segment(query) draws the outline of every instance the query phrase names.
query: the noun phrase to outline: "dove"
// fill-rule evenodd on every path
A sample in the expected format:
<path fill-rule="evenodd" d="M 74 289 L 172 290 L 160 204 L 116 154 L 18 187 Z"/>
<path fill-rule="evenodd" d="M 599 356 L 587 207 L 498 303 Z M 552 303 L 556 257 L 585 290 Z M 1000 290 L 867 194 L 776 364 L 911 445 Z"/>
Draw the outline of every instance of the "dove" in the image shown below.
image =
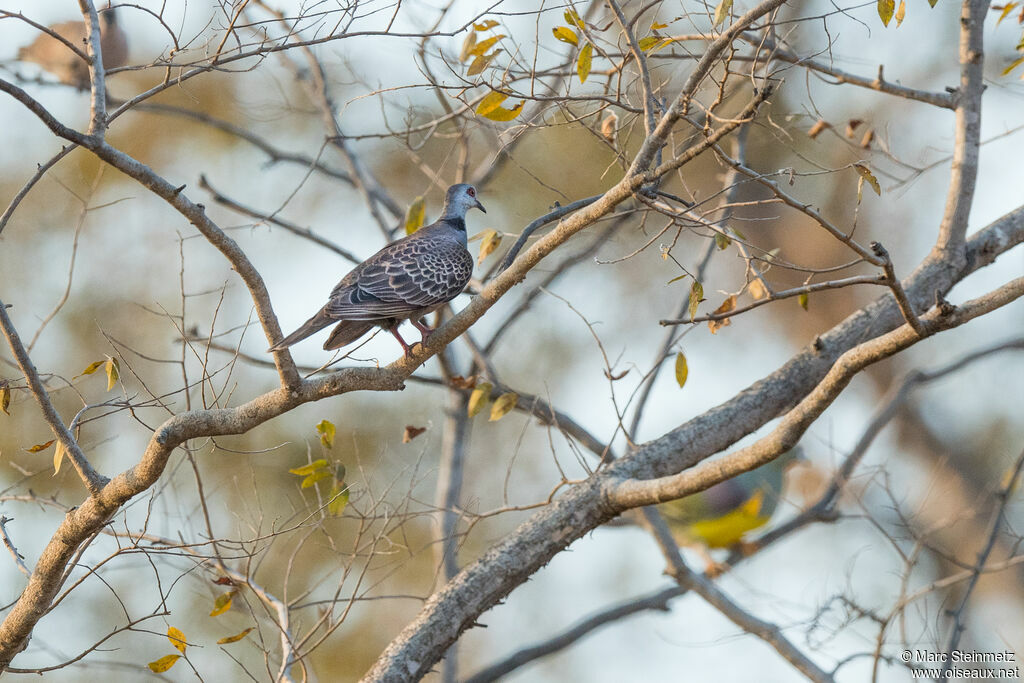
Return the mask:
<path fill-rule="evenodd" d="M 420 319 L 453 299 L 463 291 L 471 276 L 474 261 L 467 249 L 466 213 L 475 207 L 486 213 L 472 184 L 456 184 L 447 189 L 441 217 L 435 222 L 385 247 L 361 263 L 345 276 L 331 292 L 327 303 L 298 329 L 269 348 L 269 353 L 282 350 L 337 322 L 323 346 L 325 350 L 339 349 L 355 341 L 376 326 L 387 329 L 400 343 L 406 356 L 411 355 L 411 348 L 397 331 L 401 321 L 408 320 L 419 330 L 424 344 L 432 331 Z"/>
<path fill-rule="evenodd" d="M 35 63 L 58 78 L 60 82 L 85 90 L 90 86 L 88 63 L 52 35 L 43 32 L 30 44 L 21 48 L 18 53 L 18 60 Z M 117 22 L 116 12 L 112 9 L 100 10 L 100 43 L 104 69 L 109 70 L 123 65 L 127 62 L 128 52 L 127 36 Z M 88 36 L 85 23 L 79 20 L 54 24 L 48 28 L 85 52 L 86 41 Z"/>

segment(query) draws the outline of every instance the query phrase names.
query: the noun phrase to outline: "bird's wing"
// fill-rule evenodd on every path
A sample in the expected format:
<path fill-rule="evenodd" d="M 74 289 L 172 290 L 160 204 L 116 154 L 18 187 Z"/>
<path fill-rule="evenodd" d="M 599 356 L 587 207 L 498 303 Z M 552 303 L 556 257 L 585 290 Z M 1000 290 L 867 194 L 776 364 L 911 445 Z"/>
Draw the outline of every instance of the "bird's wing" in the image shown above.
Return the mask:
<path fill-rule="evenodd" d="M 406 239 L 387 246 L 358 267 L 344 279 L 334 291 L 325 311 L 338 319 L 365 320 L 387 317 L 399 317 L 420 309 L 434 307 L 453 299 L 463 290 L 471 275 L 473 261 L 467 250 L 456 240 L 424 236 L 417 239 Z"/>

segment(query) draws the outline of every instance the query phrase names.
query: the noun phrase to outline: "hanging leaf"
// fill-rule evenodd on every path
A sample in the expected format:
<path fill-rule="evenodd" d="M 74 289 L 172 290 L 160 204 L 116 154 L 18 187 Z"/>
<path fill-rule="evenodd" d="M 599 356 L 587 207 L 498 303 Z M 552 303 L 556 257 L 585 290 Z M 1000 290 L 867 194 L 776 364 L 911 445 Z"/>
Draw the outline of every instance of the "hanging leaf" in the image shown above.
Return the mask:
<path fill-rule="evenodd" d="M 868 182 L 877 195 L 881 195 L 881 190 L 879 182 L 877 179 L 867 166 L 860 164 L 854 164 L 853 166 L 860 176 L 867 182 Z"/>
<path fill-rule="evenodd" d="M 486 258 L 499 246 L 502 240 L 502 235 L 495 230 L 491 229 L 486 231 L 483 236 L 479 252 L 478 261 L 478 265 L 481 265 Z"/>
<path fill-rule="evenodd" d="M 475 417 L 489 401 L 491 392 L 493 389 L 493 384 L 486 382 L 481 382 L 475 387 L 470 396 L 467 407 L 467 413 L 470 418 Z"/>
<path fill-rule="evenodd" d="M 228 592 L 220 595 L 215 600 L 214 607 L 209 616 L 214 617 L 222 615 L 230 609 L 232 605 L 233 592 Z"/>
<path fill-rule="evenodd" d="M 888 26 L 893 16 L 895 9 L 895 5 L 894 0 L 877 0 L 877 10 L 882 22 L 884 26 Z"/>
<path fill-rule="evenodd" d="M 328 462 L 324 459 L 318 459 L 306 465 L 296 468 L 290 469 L 289 473 L 299 476 L 307 476 L 318 470 L 328 466 Z"/>
<path fill-rule="evenodd" d="M 418 427 L 411 425 L 406 425 L 403 432 L 402 441 L 404 443 L 408 443 L 425 432 L 427 428 L 423 427 Z"/>
<path fill-rule="evenodd" d="M 336 430 L 335 425 L 331 422 L 325 419 L 316 425 L 316 430 L 320 435 L 320 440 L 323 446 L 329 449 L 333 447 Z"/>
<path fill-rule="evenodd" d="M 703 288 L 701 283 L 695 280 L 691 286 L 688 305 L 688 312 L 691 319 L 695 318 L 699 304 L 703 299 Z"/>
<path fill-rule="evenodd" d="M 468 54 L 470 56 L 483 56 L 500 40 L 506 36 L 504 34 L 500 34 L 477 43 L 472 47 Z"/>
<path fill-rule="evenodd" d="M 525 101 L 521 101 L 509 110 L 503 107 L 498 107 L 490 111 L 484 116 L 491 120 L 502 122 L 510 121 L 517 117 L 521 112 L 524 106 Z"/>
<path fill-rule="evenodd" d="M 585 83 L 586 80 L 591 70 L 592 60 L 592 54 L 593 48 L 592 44 L 588 43 L 581 50 L 577 59 L 577 70 L 581 83 Z"/>
<path fill-rule="evenodd" d="M 499 22 L 490 19 L 479 23 L 474 23 L 473 27 L 475 31 L 483 31 L 488 30 L 498 25 Z"/>
<path fill-rule="evenodd" d="M 733 0 L 721 0 L 715 9 L 714 20 L 714 26 L 718 26 L 724 22 L 725 20 L 729 18 L 733 4 Z"/>
<path fill-rule="evenodd" d="M 253 631 L 255 627 L 249 627 L 241 632 L 232 636 L 225 637 L 220 639 L 216 641 L 216 644 L 228 644 L 240 641 Z"/>
<path fill-rule="evenodd" d="M 567 23 L 581 30 L 584 30 L 584 23 L 574 8 L 570 8 L 565 11 L 563 15 Z"/>
<path fill-rule="evenodd" d="M 11 393 L 7 382 L 0 382 L 0 408 L 5 414 L 10 415 L 9 408 L 11 397 Z"/>
<path fill-rule="evenodd" d="M 764 284 L 760 278 L 756 278 L 750 282 L 748 286 L 748 291 L 755 300 L 759 300 L 767 296 L 767 291 Z"/>
<path fill-rule="evenodd" d="M 425 218 L 425 202 L 423 196 L 418 196 L 408 208 L 405 220 L 405 231 L 407 235 L 413 234 L 424 224 Z"/>
<path fill-rule="evenodd" d="M 108 381 L 107 387 L 107 391 L 109 391 L 117 384 L 119 377 L 119 363 L 118 359 L 109 356 L 105 365 L 105 369 Z"/>
<path fill-rule="evenodd" d="M 714 239 L 716 246 L 719 250 L 723 250 L 729 247 L 732 242 L 730 238 L 725 234 L 721 232 L 714 232 Z"/>
<path fill-rule="evenodd" d="M 303 479 L 300 488 L 304 489 L 312 487 L 318 482 L 331 477 L 333 475 L 327 467 L 314 472 Z"/>
<path fill-rule="evenodd" d="M 896 20 L 896 26 L 899 27 L 902 23 L 904 19 L 905 15 L 906 6 L 905 5 L 905 0 L 900 0 L 900 3 L 896 12 L 894 16 Z"/>
<path fill-rule="evenodd" d="M 736 305 L 736 295 L 730 295 L 712 314 L 717 315 L 727 313 L 735 309 Z M 718 329 L 730 325 L 731 321 L 728 317 L 722 319 L 712 320 L 708 321 L 709 329 L 713 335 L 717 333 Z"/>
<path fill-rule="evenodd" d="M 808 130 L 807 134 L 811 139 L 815 139 L 822 132 L 831 126 L 829 123 L 822 119 L 820 119 Z"/>
<path fill-rule="evenodd" d="M 162 673 L 168 671 L 182 655 L 178 654 L 170 654 L 151 662 L 147 665 L 154 673 Z"/>
<path fill-rule="evenodd" d="M 806 311 L 808 310 L 809 298 L 809 294 L 805 292 L 798 295 L 798 302 L 801 307 Z"/>
<path fill-rule="evenodd" d="M 552 29 L 555 38 L 559 41 L 577 46 L 578 44 L 578 36 L 572 29 L 562 26 L 558 26 Z"/>
<path fill-rule="evenodd" d="M 92 374 L 107 362 L 107 359 L 97 361 L 93 362 L 86 367 L 80 374 L 75 376 L 73 379 L 77 379 L 79 377 Z"/>
<path fill-rule="evenodd" d="M 42 451 L 48 448 L 54 444 L 55 440 L 50 440 L 50 441 L 40 444 L 35 445 L 25 450 L 30 453 L 37 453 Z"/>
<path fill-rule="evenodd" d="M 489 421 L 493 422 L 499 420 L 513 410 L 518 400 L 518 395 L 514 392 L 507 392 L 498 397 L 493 403 L 490 414 Z"/>
<path fill-rule="evenodd" d="M 505 94 L 497 91 L 493 91 L 481 99 L 476 109 L 477 114 L 485 116 L 490 112 L 499 107 L 509 96 Z"/>
<path fill-rule="evenodd" d="M 183 632 L 175 627 L 170 626 L 167 632 L 167 636 L 172 646 L 179 650 L 184 655 L 187 645 L 187 640 Z"/>
<path fill-rule="evenodd" d="M 488 55 L 481 55 L 474 60 L 467 71 L 467 76 L 474 76 L 480 74 L 502 50 L 499 49 Z"/>
<path fill-rule="evenodd" d="M 682 352 L 678 352 L 676 357 L 675 366 L 675 378 L 680 388 L 684 387 L 688 377 L 688 364 L 685 356 Z"/>
<path fill-rule="evenodd" d="M 468 59 L 475 45 L 476 45 L 477 37 L 475 32 L 470 32 L 466 37 L 460 50 L 459 61 L 463 63 Z"/>
<path fill-rule="evenodd" d="M 329 502 L 327 508 L 328 514 L 334 517 L 340 517 L 343 513 L 350 499 L 350 488 L 342 481 L 333 486 L 329 495 Z"/>
<path fill-rule="evenodd" d="M 63 443 L 59 442 L 56 445 L 53 461 L 54 469 L 54 476 L 56 476 L 59 472 L 62 461 L 67 451 Z"/>

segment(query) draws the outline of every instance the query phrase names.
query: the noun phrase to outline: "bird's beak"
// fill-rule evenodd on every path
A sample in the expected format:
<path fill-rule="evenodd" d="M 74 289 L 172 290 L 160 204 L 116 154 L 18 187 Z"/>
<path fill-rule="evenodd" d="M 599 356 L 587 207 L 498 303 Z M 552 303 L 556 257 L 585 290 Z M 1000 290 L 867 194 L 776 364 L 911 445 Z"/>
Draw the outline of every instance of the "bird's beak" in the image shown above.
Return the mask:
<path fill-rule="evenodd" d="M 483 206 L 478 199 L 475 202 L 475 208 L 476 208 L 480 209 L 483 213 L 487 213 L 485 208 Z"/>

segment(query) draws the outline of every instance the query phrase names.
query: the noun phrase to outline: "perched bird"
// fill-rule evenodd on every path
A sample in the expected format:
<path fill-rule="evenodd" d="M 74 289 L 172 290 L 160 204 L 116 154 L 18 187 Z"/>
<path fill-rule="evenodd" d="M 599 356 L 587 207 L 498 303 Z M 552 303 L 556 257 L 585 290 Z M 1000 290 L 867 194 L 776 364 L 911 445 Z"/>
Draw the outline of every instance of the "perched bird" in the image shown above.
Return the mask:
<path fill-rule="evenodd" d="M 744 546 L 744 537 L 750 532 L 767 524 L 775 511 L 782 495 L 785 473 L 794 462 L 803 457 L 799 448 L 794 448 L 767 464 L 719 483 L 702 492 L 659 505 L 658 509 L 681 544 L 695 546 L 703 550 Z M 714 574 L 717 564 L 709 560 L 709 572 Z"/>
<path fill-rule="evenodd" d="M 63 83 L 87 90 L 90 84 L 87 62 L 50 34 L 43 33 L 27 46 L 21 48 L 18 53 L 18 60 L 35 63 L 54 75 Z M 114 9 L 100 10 L 100 42 L 104 69 L 108 70 L 124 65 L 128 57 L 128 41 L 124 31 L 118 24 Z M 73 21 L 51 25 L 49 29 L 84 51 L 88 36 L 85 22 Z"/>
<path fill-rule="evenodd" d="M 353 343 L 376 325 L 391 332 L 402 346 L 407 357 L 412 350 L 396 329 L 403 320 L 409 320 L 420 332 L 424 343 L 432 331 L 419 320 L 456 297 L 463 291 L 472 274 L 473 260 L 467 249 L 466 212 L 475 207 L 487 213 L 478 199 L 475 188 L 468 184 L 456 184 L 447 189 L 441 217 L 435 222 L 385 247 L 357 266 L 341 280 L 331 293 L 327 304 L 298 329 L 270 348 L 270 352 L 282 350 L 337 322 L 323 348 L 328 351 Z"/>

